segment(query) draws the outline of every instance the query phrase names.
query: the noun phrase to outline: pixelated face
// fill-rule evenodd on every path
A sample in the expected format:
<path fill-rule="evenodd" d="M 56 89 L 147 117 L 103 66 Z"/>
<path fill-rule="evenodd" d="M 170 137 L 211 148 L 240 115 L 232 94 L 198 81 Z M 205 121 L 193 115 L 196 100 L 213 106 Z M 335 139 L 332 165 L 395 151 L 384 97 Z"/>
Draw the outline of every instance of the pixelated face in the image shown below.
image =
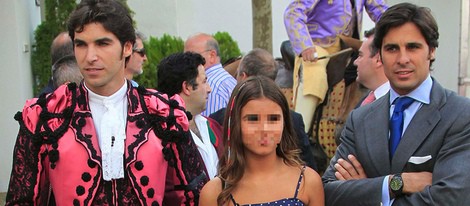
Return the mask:
<path fill-rule="evenodd" d="M 126 69 L 130 71 L 127 71 L 135 75 L 142 74 L 143 72 L 143 65 L 147 60 L 147 58 L 142 40 L 138 38 L 136 40 L 136 47 L 133 48 L 133 52 L 130 58 L 126 68 Z"/>
<path fill-rule="evenodd" d="M 384 70 L 385 74 L 389 80 L 392 88 L 401 95 L 404 95 L 409 93 L 415 89 L 427 78 L 430 73 L 430 61 L 434 58 L 435 52 L 435 48 L 430 49 L 426 42 L 424 37 L 418 28 L 414 23 L 409 22 L 395 28 L 391 28 L 384 37 L 382 42 L 381 55 L 382 62 L 384 66 Z"/>
<path fill-rule="evenodd" d="M 109 96 L 121 88 L 125 81 L 124 68 L 125 58 L 131 54 L 132 50 L 132 44 L 128 41 L 123 47 L 115 35 L 107 30 L 99 23 L 91 23 L 84 26 L 82 32 L 75 32 L 74 47 L 75 56 L 81 72 L 84 78 L 85 83 L 89 89 L 98 94 L 105 96 Z"/>
<path fill-rule="evenodd" d="M 199 65 L 198 68 L 198 75 L 196 79 L 197 88 L 196 89 L 192 88 L 188 89 L 192 92 L 189 96 L 189 100 L 188 104 L 191 104 L 191 107 L 197 110 L 193 112 L 199 113 L 203 112 L 206 108 L 206 104 L 207 102 L 208 96 L 211 91 L 210 85 L 208 84 L 205 69 L 203 65 Z"/>
<path fill-rule="evenodd" d="M 241 121 L 242 141 L 245 148 L 245 154 L 263 155 L 273 154 L 275 155 L 277 144 L 279 144 L 281 140 L 284 124 L 283 114 L 280 106 L 272 100 L 265 98 L 261 98 L 259 99 L 251 100 L 241 109 Z"/>
<path fill-rule="evenodd" d="M 365 38 L 359 50 L 359 54 L 357 59 L 353 62 L 357 67 L 357 81 L 367 87 L 368 87 L 368 83 L 369 81 L 373 81 L 373 78 L 375 78 L 375 71 L 377 68 L 378 54 L 373 57 L 370 57 L 371 53 L 370 48 L 371 43 L 372 45 L 373 37 Z"/>

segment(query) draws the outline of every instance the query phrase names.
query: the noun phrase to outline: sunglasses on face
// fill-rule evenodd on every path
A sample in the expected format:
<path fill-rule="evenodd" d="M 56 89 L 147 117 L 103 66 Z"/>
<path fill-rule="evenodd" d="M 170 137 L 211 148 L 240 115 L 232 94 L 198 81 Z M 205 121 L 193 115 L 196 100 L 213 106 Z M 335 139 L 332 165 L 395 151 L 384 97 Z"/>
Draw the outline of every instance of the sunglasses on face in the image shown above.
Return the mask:
<path fill-rule="evenodd" d="M 142 49 L 133 49 L 133 52 L 137 53 L 142 57 L 144 57 L 146 55 L 145 48 L 140 48 Z"/>

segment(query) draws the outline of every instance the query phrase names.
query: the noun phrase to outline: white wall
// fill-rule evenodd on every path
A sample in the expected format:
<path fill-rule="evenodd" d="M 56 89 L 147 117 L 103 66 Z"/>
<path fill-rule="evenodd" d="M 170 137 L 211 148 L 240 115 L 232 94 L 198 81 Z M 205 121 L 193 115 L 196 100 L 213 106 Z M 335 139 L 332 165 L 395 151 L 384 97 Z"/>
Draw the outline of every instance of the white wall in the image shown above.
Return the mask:
<path fill-rule="evenodd" d="M 175 1 L 171 1 L 157 0 L 154 1 L 150 0 L 128 0 L 128 4 L 131 9 L 135 12 L 134 16 L 134 20 L 137 24 L 137 29 L 139 30 L 147 36 L 161 37 L 165 33 L 176 36 L 178 34 L 176 21 L 177 17 L 176 9 L 176 5 Z"/>
<path fill-rule="evenodd" d="M 31 23 L 30 15 L 39 14 L 34 7 L 34 1 L 20 0 L 2 0 L 0 3 L 0 28 L 2 28 L 0 46 L 2 53 L 0 56 L 3 71 L 0 77 L 0 129 L 2 136 L 0 140 L 0 192 L 4 192 L 7 190 L 12 162 L 12 152 L 19 126 L 17 122 L 13 119 L 14 114 L 21 109 L 26 99 L 32 98 L 32 91 L 30 61 L 30 49 L 32 33 L 31 28 L 34 28 Z M 24 53 L 25 46 L 29 51 Z"/>
<path fill-rule="evenodd" d="M 460 46 L 461 50 L 461 54 L 460 54 L 463 58 L 460 60 L 462 69 L 467 69 L 465 70 L 460 71 L 462 75 L 462 78 L 469 78 L 465 76 L 470 75 L 470 20 L 470 3 L 467 1 L 462 1 L 462 34 L 461 38 L 463 42 L 462 41 Z M 461 86 L 462 93 L 468 97 L 470 97 L 470 83 Z"/>
<path fill-rule="evenodd" d="M 128 0 L 128 5 L 135 13 L 134 18 L 137 23 L 138 29 L 148 36 L 154 36 L 159 37 L 166 33 L 171 35 L 178 36 L 185 40 L 188 36 L 197 32 L 203 32 L 212 34 L 218 31 L 226 31 L 237 41 L 242 52 L 245 53 L 252 49 L 252 14 L 251 1 L 247 0 L 242 1 L 222 0 L 189 1 L 181 0 L 168 1 L 162 0 Z M 287 40 L 287 36 L 282 18 L 285 9 L 290 1 L 282 0 L 272 1 L 273 35 L 273 55 L 276 57 L 281 57 L 279 48 L 282 41 Z"/>

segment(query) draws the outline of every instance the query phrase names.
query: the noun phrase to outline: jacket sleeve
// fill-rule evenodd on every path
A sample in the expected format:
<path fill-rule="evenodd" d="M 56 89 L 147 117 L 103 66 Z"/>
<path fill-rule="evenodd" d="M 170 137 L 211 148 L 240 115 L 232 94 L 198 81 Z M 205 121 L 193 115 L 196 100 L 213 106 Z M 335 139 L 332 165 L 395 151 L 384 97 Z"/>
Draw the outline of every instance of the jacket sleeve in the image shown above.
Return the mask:
<path fill-rule="evenodd" d="M 6 205 L 44 205 L 48 204 L 51 191 L 49 179 L 48 175 L 51 159 L 55 161 L 59 159 L 58 151 L 50 147 L 62 134 L 56 131 L 59 127 L 66 128 L 69 124 L 61 118 L 56 118 L 52 113 L 65 115 L 65 108 L 70 105 L 71 91 L 75 84 L 58 87 L 53 93 L 28 100 L 26 102 L 22 112 L 18 112 L 15 116 L 15 120 L 19 122 L 19 131 L 13 153 L 13 162 L 8 191 L 6 201 Z M 69 115 L 73 110 L 68 110 Z"/>
<path fill-rule="evenodd" d="M 293 0 L 288 6 L 285 11 L 284 16 L 284 22 L 287 33 L 290 40 L 293 48 L 296 54 L 298 55 L 307 48 L 314 46 L 313 42 L 310 36 L 309 30 L 307 26 L 308 17 L 307 15 L 309 11 L 313 10 L 315 6 L 318 2 L 318 0 Z"/>
<path fill-rule="evenodd" d="M 388 5 L 382 0 L 367 0 L 365 3 L 365 7 L 370 19 L 377 23 L 383 13 L 388 9 Z"/>
<path fill-rule="evenodd" d="M 334 166 L 339 158 L 346 159 L 349 154 L 356 155 L 355 146 L 355 137 L 353 117 L 354 115 L 354 110 L 349 116 L 342 134 L 341 139 L 342 142 L 337 149 L 335 155 L 330 162 L 330 164 L 322 178 L 325 192 L 325 201 L 326 205 L 339 205 L 337 206 L 346 205 L 380 205 L 382 194 L 381 190 L 384 176 L 369 178 L 358 180 L 346 180 L 348 181 L 337 180 L 335 176 L 335 170 Z"/>
<path fill-rule="evenodd" d="M 40 141 L 33 133 L 35 129 L 37 120 L 39 117 L 39 106 L 33 106 L 31 108 L 29 103 L 34 103 L 34 101 L 28 101 L 22 112 L 18 112 L 15 116 L 15 119 L 19 122 L 20 126 L 13 153 L 13 162 L 9 185 L 6 200 L 6 205 L 39 205 L 46 204 L 49 192 L 49 182 L 45 173 L 44 165 L 42 161 L 47 158 L 41 146 Z"/>

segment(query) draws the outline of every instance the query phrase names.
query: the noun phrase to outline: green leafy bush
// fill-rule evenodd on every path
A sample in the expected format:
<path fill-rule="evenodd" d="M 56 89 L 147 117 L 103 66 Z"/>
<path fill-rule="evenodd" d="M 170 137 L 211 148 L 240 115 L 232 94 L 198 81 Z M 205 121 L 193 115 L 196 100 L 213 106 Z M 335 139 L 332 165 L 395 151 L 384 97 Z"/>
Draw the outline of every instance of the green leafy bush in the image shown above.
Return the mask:
<path fill-rule="evenodd" d="M 225 63 L 228 60 L 235 57 L 241 56 L 241 53 L 237 42 L 233 40 L 233 39 L 229 34 L 228 32 L 220 32 L 220 31 L 215 34 L 214 33 L 214 38 L 218 41 L 220 49 L 221 61 L 221 63 Z"/>
<path fill-rule="evenodd" d="M 160 61 L 165 57 L 169 55 L 175 53 L 184 51 L 184 42 L 181 38 L 168 35 L 169 34 L 165 34 L 160 38 L 150 36 L 148 40 L 143 42 L 146 49 L 147 57 L 147 61 L 144 66 L 143 73 L 135 78 L 133 79 L 141 85 L 147 88 L 156 88 L 157 84 L 157 66 Z"/>

